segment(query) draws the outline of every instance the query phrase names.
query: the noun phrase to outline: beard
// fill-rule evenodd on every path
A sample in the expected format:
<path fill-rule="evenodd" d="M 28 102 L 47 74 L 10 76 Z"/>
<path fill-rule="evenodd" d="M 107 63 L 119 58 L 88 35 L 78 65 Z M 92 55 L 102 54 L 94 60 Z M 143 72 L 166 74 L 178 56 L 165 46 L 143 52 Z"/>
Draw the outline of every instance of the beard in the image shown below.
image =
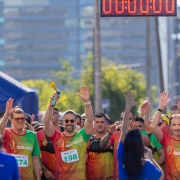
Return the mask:
<path fill-rule="evenodd" d="M 66 125 L 65 128 L 65 130 L 69 133 L 73 132 L 75 129 L 75 125 Z"/>

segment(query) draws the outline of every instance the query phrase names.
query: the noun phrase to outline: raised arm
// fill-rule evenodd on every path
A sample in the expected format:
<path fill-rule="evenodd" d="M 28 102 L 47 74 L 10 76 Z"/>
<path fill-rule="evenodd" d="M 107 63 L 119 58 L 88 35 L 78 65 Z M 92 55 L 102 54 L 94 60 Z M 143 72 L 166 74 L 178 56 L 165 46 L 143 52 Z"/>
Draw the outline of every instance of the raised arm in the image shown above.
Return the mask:
<path fill-rule="evenodd" d="M 150 125 L 150 104 L 147 100 L 143 102 L 139 109 L 140 109 L 140 117 L 144 119 L 145 127 L 148 132 L 151 132 L 152 131 Z"/>
<path fill-rule="evenodd" d="M 6 103 L 6 109 L 4 114 L 1 120 L 0 121 L 0 135 L 2 135 L 3 137 L 4 129 L 5 128 L 7 123 L 10 116 L 18 106 L 17 106 L 13 108 L 12 107 L 14 99 L 10 98 Z"/>
<path fill-rule="evenodd" d="M 89 88 L 88 88 L 85 86 L 81 86 L 80 88 L 81 94 L 79 93 L 76 94 L 84 101 L 85 111 L 86 116 L 86 120 L 84 124 L 84 129 L 87 134 L 92 134 L 93 128 L 93 121 L 94 117 L 93 116 L 93 112 L 90 99 L 90 95 Z"/>
<path fill-rule="evenodd" d="M 129 128 L 129 114 L 132 107 L 138 104 L 137 102 L 134 102 L 134 93 L 133 95 L 132 91 L 128 91 L 126 95 L 124 95 L 126 100 L 126 105 L 125 109 L 124 113 L 125 112 L 122 124 L 122 132 L 120 138 L 120 142 L 123 141 L 124 141 L 124 140 Z"/>
<path fill-rule="evenodd" d="M 55 93 L 50 97 L 50 101 L 47 108 L 45 113 L 44 120 L 45 132 L 48 137 L 52 137 L 54 134 L 55 133 L 55 129 L 51 121 L 50 121 L 53 111 L 53 107 L 51 106 L 51 102 L 54 97 L 58 95 Z"/>
<path fill-rule="evenodd" d="M 164 92 L 160 94 L 160 103 L 158 108 L 154 116 L 153 117 L 151 125 L 152 131 L 153 133 L 159 141 L 161 141 L 163 137 L 163 134 L 161 130 L 158 126 L 159 121 L 161 117 L 162 112 L 166 107 L 169 104 L 170 100 L 168 96 L 169 95 L 168 92 Z"/>

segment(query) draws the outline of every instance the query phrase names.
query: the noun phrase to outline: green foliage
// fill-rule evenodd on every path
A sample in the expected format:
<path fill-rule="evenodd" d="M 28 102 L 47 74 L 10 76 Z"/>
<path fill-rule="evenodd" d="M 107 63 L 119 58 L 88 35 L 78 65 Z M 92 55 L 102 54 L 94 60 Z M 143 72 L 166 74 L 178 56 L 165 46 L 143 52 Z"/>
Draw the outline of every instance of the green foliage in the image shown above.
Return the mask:
<path fill-rule="evenodd" d="M 49 82 L 51 81 L 39 79 L 35 80 L 30 79 L 32 80 L 23 81 L 21 82 L 25 85 L 37 90 L 39 97 L 39 110 L 40 110 L 44 111 L 46 108 L 49 101 L 49 98 L 53 91 L 52 90 L 49 86 Z"/>
<path fill-rule="evenodd" d="M 145 98 L 145 93 L 146 87 L 145 78 L 142 73 L 140 73 L 132 69 L 128 68 L 124 66 L 118 66 L 111 62 L 104 59 L 100 62 L 102 63 L 102 82 L 103 98 L 110 100 L 110 108 L 109 115 L 112 120 L 118 120 L 121 112 L 124 110 L 125 104 L 125 99 L 123 95 L 125 93 L 129 90 L 133 90 L 135 94 L 135 101 L 142 103 Z M 61 91 L 61 95 L 60 99 L 57 103 L 56 106 L 60 111 L 64 111 L 68 109 L 72 109 L 81 114 L 84 113 L 84 105 L 82 101 L 76 94 L 78 92 L 81 85 L 85 85 L 90 88 L 92 106 L 94 101 L 93 100 L 94 96 L 93 89 L 94 91 L 93 74 L 93 56 L 90 54 L 87 61 L 83 63 L 83 70 L 79 74 L 79 78 L 75 79 L 73 75 L 73 69 L 66 60 L 60 60 L 61 66 L 61 70 L 57 72 L 53 72 L 53 81 L 57 81 L 56 82 Z M 40 110 L 45 110 L 48 104 L 49 98 L 53 91 L 49 86 L 50 80 L 31 80 L 27 81 L 23 81 L 24 84 L 33 88 L 37 88 L 39 95 L 39 104 Z M 155 100 L 155 92 L 157 88 L 153 87 L 153 100 Z M 137 114 L 138 107 L 134 107 L 133 111 Z"/>

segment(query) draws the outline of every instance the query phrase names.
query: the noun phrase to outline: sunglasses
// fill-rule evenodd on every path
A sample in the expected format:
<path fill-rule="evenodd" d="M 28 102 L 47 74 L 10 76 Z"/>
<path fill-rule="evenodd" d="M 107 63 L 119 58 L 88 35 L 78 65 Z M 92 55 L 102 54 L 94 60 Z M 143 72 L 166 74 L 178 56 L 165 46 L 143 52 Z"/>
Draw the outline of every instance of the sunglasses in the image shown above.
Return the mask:
<path fill-rule="evenodd" d="M 76 121 L 74 119 L 68 120 L 70 119 L 65 119 L 65 123 L 69 123 L 69 120 L 72 124 L 73 123 Z"/>
<path fill-rule="evenodd" d="M 19 122 L 21 119 L 21 121 L 25 121 L 25 117 L 20 117 L 22 118 L 12 118 L 17 122 Z"/>

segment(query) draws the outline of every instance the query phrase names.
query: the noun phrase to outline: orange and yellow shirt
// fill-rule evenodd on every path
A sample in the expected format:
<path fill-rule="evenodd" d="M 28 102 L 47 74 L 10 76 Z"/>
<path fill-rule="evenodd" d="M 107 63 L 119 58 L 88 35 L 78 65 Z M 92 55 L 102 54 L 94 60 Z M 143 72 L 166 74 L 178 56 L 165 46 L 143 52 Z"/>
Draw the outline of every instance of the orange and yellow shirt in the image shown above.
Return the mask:
<path fill-rule="evenodd" d="M 166 126 L 162 129 L 163 135 L 163 139 L 161 140 L 161 144 L 163 145 L 165 152 L 165 176 L 164 180 L 178 180 L 180 177 L 180 140 L 175 139 L 172 134 L 170 128 L 170 126 Z"/>
<path fill-rule="evenodd" d="M 113 171 L 113 156 L 112 152 L 106 151 L 108 152 L 93 152 L 88 150 L 90 145 L 90 141 L 89 140 L 87 148 L 87 152 L 86 152 L 88 156 L 87 169 L 87 180 L 103 180 L 112 179 Z M 100 140 L 99 142 L 99 147 L 100 145 Z"/>
<path fill-rule="evenodd" d="M 7 152 L 8 153 L 10 153 L 14 155 L 17 161 L 19 169 L 20 175 L 20 179 L 23 180 L 35 180 L 35 176 L 33 171 L 33 167 L 32 156 L 40 156 L 40 151 L 36 135 L 34 132 L 28 130 L 24 130 L 24 134 L 23 135 L 19 135 L 14 132 L 12 128 L 5 128 L 4 132 L 3 145 Z"/>
<path fill-rule="evenodd" d="M 65 134 L 55 130 L 53 137 L 49 137 L 53 143 L 55 151 L 56 159 L 56 174 L 55 179 L 58 180 L 84 180 L 86 179 L 85 156 L 87 143 L 90 137 L 91 136 L 85 133 L 84 128 L 71 137 L 67 137 Z"/>

